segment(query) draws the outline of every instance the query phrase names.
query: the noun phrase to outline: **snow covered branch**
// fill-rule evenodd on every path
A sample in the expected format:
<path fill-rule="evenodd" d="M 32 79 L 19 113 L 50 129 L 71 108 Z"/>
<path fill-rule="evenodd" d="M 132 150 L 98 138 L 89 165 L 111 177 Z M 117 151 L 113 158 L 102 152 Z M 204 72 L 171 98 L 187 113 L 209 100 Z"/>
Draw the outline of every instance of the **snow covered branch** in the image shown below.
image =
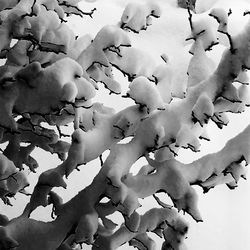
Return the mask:
<path fill-rule="evenodd" d="M 229 123 L 226 112 L 241 113 L 250 105 L 249 86 L 247 72 L 250 68 L 250 22 L 236 35 L 229 33 L 229 13 L 215 6 L 206 13 L 196 14 L 195 1 L 179 1 L 175 5 L 186 9 L 186 22 L 191 34 L 181 40 L 181 44 L 192 41 L 191 46 L 185 46 L 190 53 L 186 64 L 184 81 L 176 81 L 178 73 L 170 58 L 157 66 L 145 51 L 133 46 L 133 37 L 142 35 L 152 23 L 152 17 L 160 18 L 164 13 L 156 2 L 139 3 L 130 2 L 125 8 L 117 25 L 106 25 L 99 30 L 93 38 L 88 34 L 78 37 L 67 24 L 68 16 L 93 16 L 98 10 L 82 11 L 78 0 L 62 0 L 8 1 L 0 2 L 0 56 L 4 61 L 0 69 L 0 142 L 2 146 L 0 157 L 0 197 L 6 205 L 11 205 L 10 199 L 19 192 L 29 195 L 25 188 L 29 185 L 28 171 L 35 173 L 38 167 L 43 167 L 33 154 L 37 147 L 57 156 L 62 162 L 56 167 L 42 171 L 34 188 L 29 201 L 21 215 L 11 220 L 0 214 L 0 249 L 33 250 L 74 249 L 82 244 L 92 245 L 92 249 L 115 249 L 127 243 L 139 249 L 155 249 L 156 245 L 147 233 L 152 232 L 164 239 L 162 249 L 181 250 L 189 227 L 178 212 L 182 210 L 190 215 L 197 223 L 203 220 L 198 207 L 198 197 L 192 185 L 199 185 L 206 192 L 220 184 L 225 184 L 231 189 L 236 187 L 240 178 L 246 178 L 246 166 L 250 161 L 250 126 L 228 142 L 219 152 L 204 156 L 187 165 L 176 159 L 182 148 L 199 152 L 202 138 L 208 140 L 207 125 L 213 121 L 220 129 Z M 56 186 L 67 189 L 69 176 L 76 170 L 89 167 L 89 162 L 101 158 L 101 168 L 90 184 L 65 204 L 55 190 Z M 101 88 L 99 83 L 118 98 L 128 98 L 133 104 L 118 111 L 95 100 Z M 222 34 L 227 36 L 228 44 L 219 60 L 215 62 L 208 56 L 208 52 L 221 42 L 218 37 Z M 41 206 L 52 205 L 52 221 L 46 222 L 31 218 L 32 213 Z M 161 208 L 152 208 L 143 214 L 139 213 L 140 199 L 154 197 Z M 132 169 L 143 156 L 149 162 L 135 174 Z M 171 204 L 166 204 L 155 195 L 162 191 L 171 198 Z M 117 225 L 111 218 L 117 211 L 123 216 L 122 225 Z M 73 128 L 70 141 L 64 140 L 68 135 L 61 130 L 70 124 Z M 120 82 L 117 70 L 125 74 L 127 86 Z M 108 151 L 108 156 L 102 161 L 102 154 Z"/>

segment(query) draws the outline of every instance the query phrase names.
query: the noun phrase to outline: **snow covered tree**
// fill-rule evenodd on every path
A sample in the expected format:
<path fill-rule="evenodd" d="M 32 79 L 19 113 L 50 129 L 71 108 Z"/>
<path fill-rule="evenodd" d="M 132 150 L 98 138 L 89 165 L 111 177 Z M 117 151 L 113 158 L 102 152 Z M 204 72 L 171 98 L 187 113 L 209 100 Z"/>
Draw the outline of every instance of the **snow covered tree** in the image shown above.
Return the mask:
<path fill-rule="evenodd" d="M 0 156 L 0 189 L 1 207 L 10 205 L 19 192 L 30 197 L 21 215 L 9 220 L 0 210 L 0 250 L 61 250 L 78 249 L 82 244 L 91 245 L 92 249 L 114 250 L 127 243 L 139 249 L 156 249 L 156 243 L 150 236 L 150 231 L 163 239 L 162 250 L 184 250 L 189 226 L 179 211 L 187 213 L 197 222 L 201 222 L 202 218 L 197 204 L 198 196 L 193 186 L 200 186 L 205 193 L 219 184 L 225 184 L 233 190 L 241 178 L 246 178 L 246 166 L 250 160 L 250 124 L 218 152 L 201 157 L 188 164 L 181 161 L 178 157 L 184 149 L 199 152 L 202 140 L 210 140 L 206 128 L 213 122 L 222 130 L 229 122 L 228 113 L 241 113 L 250 105 L 248 75 L 250 67 L 250 25 L 246 1 L 241 0 L 244 10 L 240 13 L 247 24 L 235 33 L 233 27 L 234 9 L 223 0 L 203 1 L 134 1 L 119 3 L 123 10 L 116 23 L 103 26 L 93 37 L 84 30 L 84 34 L 76 34 L 69 24 L 72 16 L 94 17 L 102 3 L 85 0 L 80 6 L 80 0 L 1 0 L 0 5 L 0 55 L 2 62 L 0 69 L 0 139 L 2 152 Z M 164 48 L 154 61 L 147 52 L 135 46 L 137 37 L 142 36 L 159 20 L 174 10 L 185 24 L 181 31 L 177 29 L 169 39 L 175 47 Z M 58 188 L 67 189 L 68 178 L 79 169 L 86 168 L 93 161 L 101 166 L 90 184 L 65 203 L 58 192 Z M 49 169 L 33 155 L 39 148 L 56 156 L 61 161 L 59 165 Z M 125 103 L 120 110 L 115 102 L 111 107 L 95 100 L 108 93 Z M 32 215 L 41 207 L 50 207 L 52 219 L 48 222 L 37 219 Z M 140 200 L 152 196 L 156 205 L 144 213 L 140 212 Z M 29 193 L 29 183 L 37 171 L 41 171 L 36 184 Z M 118 226 L 112 216 L 118 213 L 124 218 Z M 220 57 L 212 55 L 217 46 L 222 52 Z M 145 162 L 142 166 L 138 163 L 142 158 Z M 170 198 L 166 203 L 164 196 Z M 136 173 L 134 166 L 140 169 Z"/>

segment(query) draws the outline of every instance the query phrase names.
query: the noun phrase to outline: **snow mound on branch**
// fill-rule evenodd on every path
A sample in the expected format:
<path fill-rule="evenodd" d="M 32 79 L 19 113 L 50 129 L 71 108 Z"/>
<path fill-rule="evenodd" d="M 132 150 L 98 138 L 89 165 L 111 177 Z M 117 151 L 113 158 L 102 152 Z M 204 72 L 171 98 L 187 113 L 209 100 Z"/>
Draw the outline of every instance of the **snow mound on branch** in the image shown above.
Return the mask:
<path fill-rule="evenodd" d="M 129 91 L 127 92 L 127 96 L 131 98 L 137 103 L 141 105 L 142 107 L 146 107 L 148 113 L 149 113 L 157 109 L 164 109 L 164 103 L 158 90 L 155 84 L 144 77 L 142 75 L 141 77 L 137 77 L 133 82 L 129 84 Z"/>
<path fill-rule="evenodd" d="M 136 33 L 139 33 L 141 29 L 142 30 L 146 30 L 147 26 L 151 25 L 152 21 L 152 16 L 158 18 L 160 17 L 161 13 L 160 7 L 154 2 L 143 3 L 145 4 L 139 3 L 131 2 L 125 8 L 121 18 L 121 28 L 126 29 L 128 29 Z"/>

